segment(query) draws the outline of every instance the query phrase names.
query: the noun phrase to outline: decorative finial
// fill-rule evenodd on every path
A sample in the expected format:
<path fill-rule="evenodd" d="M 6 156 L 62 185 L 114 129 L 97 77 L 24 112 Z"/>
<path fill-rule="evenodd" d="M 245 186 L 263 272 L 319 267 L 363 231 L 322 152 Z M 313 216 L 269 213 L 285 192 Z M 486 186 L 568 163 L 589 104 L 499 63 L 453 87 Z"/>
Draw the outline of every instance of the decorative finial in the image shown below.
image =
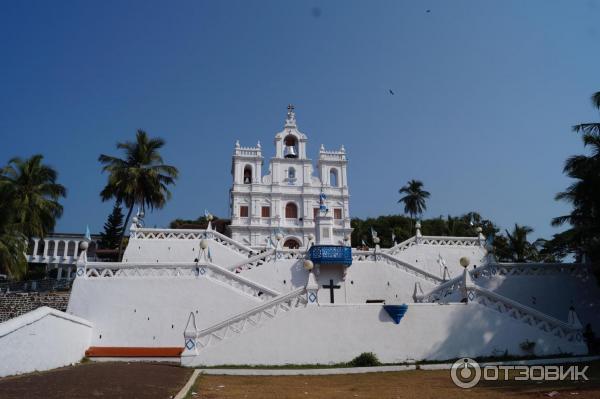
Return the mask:
<path fill-rule="evenodd" d="M 285 125 L 287 127 L 296 127 L 296 119 L 294 109 L 295 109 L 294 105 L 290 104 L 289 104 L 287 108 L 287 113 Z"/>
<path fill-rule="evenodd" d="M 341 152 L 345 152 L 345 148 L 343 144 L 342 143 L 340 150 Z"/>
<path fill-rule="evenodd" d="M 261 146 L 260 139 L 257 143 L 257 148 L 261 148 Z"/>
<path fill-rule="evenodd" d="M 323 144 L 321 144 L 320 149 L 320 151 L 325 151 L 325 148 Z"/>
<path fill-rule="evenodd" d="M 236 148 L 239 148 L 240 147 L 240 143 L 239 140 L 236 140 L 235 145 Z"/>

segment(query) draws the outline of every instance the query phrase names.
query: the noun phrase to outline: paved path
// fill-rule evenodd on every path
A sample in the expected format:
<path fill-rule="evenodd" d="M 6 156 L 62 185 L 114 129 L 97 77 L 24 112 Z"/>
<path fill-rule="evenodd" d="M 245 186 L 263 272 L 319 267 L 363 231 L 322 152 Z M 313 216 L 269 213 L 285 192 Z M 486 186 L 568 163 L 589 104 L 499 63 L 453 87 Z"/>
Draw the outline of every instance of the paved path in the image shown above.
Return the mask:
<path fill-rule="evenodd" d="M 150 363 L 94 362 L 71 367 L 67 367 L 40 373 L 33 373 L 21 376 L 8 377 L 0 379 L 0 399 L 27 399 L 31 398 L 58 399 L 100 398 L 105 399 L 146 399 L 169 398 L 175 395 L 185 385 L 193 370 L 180 367 L 176 365 Z"/>

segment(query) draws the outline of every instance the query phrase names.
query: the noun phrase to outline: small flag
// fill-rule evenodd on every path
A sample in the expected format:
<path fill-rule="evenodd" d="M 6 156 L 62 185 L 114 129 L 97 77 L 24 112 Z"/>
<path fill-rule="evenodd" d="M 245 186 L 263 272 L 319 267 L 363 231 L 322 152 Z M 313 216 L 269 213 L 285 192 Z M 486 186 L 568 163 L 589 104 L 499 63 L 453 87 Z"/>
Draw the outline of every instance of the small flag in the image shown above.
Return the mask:
<path fill-rule="evenodd" d="M 86 241 L 91 241 L 91 235 L 89 227 L 89 225 L 87 225 L 86 228 L 85 237 L 84 237 Z"/>
<path fill-rule="evenodd" d="M 394 232 L 392 232 L 392 241 L 395 245 L 396 241 L 396 237 Z"/>
<path fill-rule="evenodd" d="M 469 223 L 472 228 L 474 225 L 474 220 L 473 215 L 472 213 L 470 217 L 470 221 Z"/>

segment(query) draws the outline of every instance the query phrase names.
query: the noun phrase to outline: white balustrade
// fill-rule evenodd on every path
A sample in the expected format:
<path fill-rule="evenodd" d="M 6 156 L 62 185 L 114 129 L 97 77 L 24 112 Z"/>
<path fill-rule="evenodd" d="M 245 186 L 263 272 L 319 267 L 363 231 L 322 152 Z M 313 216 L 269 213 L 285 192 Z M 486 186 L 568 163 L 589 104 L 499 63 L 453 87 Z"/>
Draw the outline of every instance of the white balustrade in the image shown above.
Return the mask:
<path fill-rule="evenodd" d="M 180 229 L 159 229 L 140 228 L 132 230 L 130 238 L 132 239 L 145 240 L 190 240 L 211 239 L 232 250 L 247 256 L 255 253 L 254 250 L 214 230 L 210 230 L 200 229 L 196 230 Z"/>
<path fill-rule="evenodd" d="M 303 287 L 287 294 L 279 296 L 266 303 L 255 308 L 237 315 L 215 325 L 200 331 L 185 331 L 184 335 L 185 339 L 185 347 L 189 350 L 196 350 L 210 346 L 222 341 L 234 335 L 238 335 L 251 328 L 257 327 L 267 321 L 274 318 L 279 314 L 290 311 L 296 308 L 306 306 L 306 289 Z"/>
<path fill-rule="evenodd" d="M 401 270 L 407 273 L 436 284 L 442 283 L 443 279 L 432 274 L 406 262 L 394 257 L 387 253 L 371 251 L 359 251 L 353 250 L 352 255 L 353 261 L 366 261 L 383 262 L 396 267 Z"/>
<path fill-rule="evenodd" d="M 279 295 L 280 293 L 212 263 L 135 263 L 137 264 L 114 262 L 90 262 L 86 264 L 85 277 L 89 279 L 98 278 L 207 278 L 227 285 L 243 293 L 264 301 L 271 299 Z"/>

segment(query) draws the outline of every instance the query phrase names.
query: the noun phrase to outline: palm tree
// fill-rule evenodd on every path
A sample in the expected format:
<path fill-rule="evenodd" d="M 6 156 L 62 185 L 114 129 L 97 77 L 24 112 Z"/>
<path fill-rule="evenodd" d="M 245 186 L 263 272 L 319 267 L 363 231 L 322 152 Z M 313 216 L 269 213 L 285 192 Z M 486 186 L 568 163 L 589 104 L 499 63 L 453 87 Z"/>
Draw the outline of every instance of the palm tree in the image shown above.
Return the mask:
<path fill-rule="evenodd" d="M 52 168 L 42 163 L 44 156 L 37 154 L 28 159 L 14 158 L 10 160 L 8 165 L 1 170 L 0 177 L 0 192 L 3 208 L 9 212 L 14 227 L 28 238 L 36 236 L 43 237 L 53 230 L 56 221 L 62 214 L 63 208 L 59 200 L 67 195 L 65 187 L 57 183 L 57 172 Z"/>
<path fill-rule="evenodd" d="M 527 235 L 533 232 L 532 228 L 528 226 L 521 226 L 515 223 L 512 233 L 505 229 L 508 240 L 508 247 L 513 261 L 518 262 L 525 262 L 529 260 L 535 260 L 537 256 L 536 247 L 527 240 Z"/>
<path fill-rule="evenodd" d="M 578 260 L 583 252 L 587 252 L 592 258 L 600 256 L 600 123 L 584 123 L 572 127 L 575 132 L 581 133 L 584 146 L 590 149 L 591 155 L 576 155 L 568 158 L 563 169 L 564 173 L 575 180 L 565 191 L 557 194 L 555 199 L 571 203 L 573 208 L 570 214 L 557 217 L 553 219 L 552 224 L 558 226 L 568 223 L 574 228 L 570 236 L 575 247 L 579 248 L 577 255 Z M 592 104 L 600 110 L 600 91 L 592 95 Z"/>
<path fill-rule="evenodd" d="M 174 184 L 179 172 L 174 166 L 164 164 L 159 149 L 165 145 L 165 141 L 160 138 L 150 138 L 144 130 L 138 130 L 136 134 L 136 141 L 117 142 L 117 149 L 124 151 L 124 157 L 120 158 L 102 154 L 99 158 L 99 162 L 103 165 L 102 172 L 108 172 L 108 182 L 100 194 L 103 202 L 114 198 L 117 204 L 124 204 L 128 211 L 124 224 L 124 228 L 120 233 L 118 253 L 120 259 L 122 254 L 123 237 L 134 207 L 139 206 L 144 212 L 147 208 L 151 210 L 155 208 L 161 209 L 172 195 L 167 186 Z"/>
<path fill-rule="evenodd" d="M 426 209 L 426 199 L 430 197 L 430 193 L 424 190 L 423 189 L 423 184 L 421 181 L 412 179 L 406 185 L 399 190 L 399 193 L 405 195 L 397 201 L 404 204 L 404 212 L 410 215 L 411 219 L 411 231 L 417 215 L 421 215 Z"/>
<path fill-rule="evenodd" d="M 9 211 L 5 206 L 0 209 L 0 273 L 4 273 L 14 279 L 19 279 L 26 275 L 27 269 L 27 262 L 25 256 L 27 239 L 11 222 L 9 215 Z"/>

